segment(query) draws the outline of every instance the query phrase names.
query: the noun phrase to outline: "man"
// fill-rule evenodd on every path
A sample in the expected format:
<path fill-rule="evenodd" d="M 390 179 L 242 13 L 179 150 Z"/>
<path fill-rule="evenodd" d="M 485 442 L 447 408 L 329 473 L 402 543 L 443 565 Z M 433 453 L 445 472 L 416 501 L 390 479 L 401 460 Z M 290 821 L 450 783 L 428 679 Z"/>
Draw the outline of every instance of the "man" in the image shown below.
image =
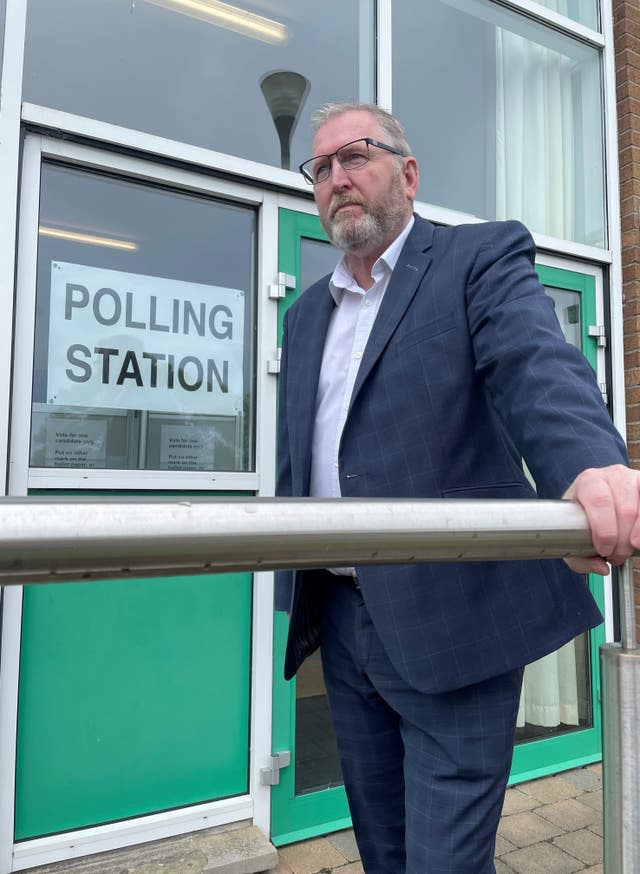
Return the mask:
<path fill-rule="evenodd" d="M 534 245 L 526 229 L 516 221 L 438 229 L 411 212 L 420 176 L 400 124 L 377 107 L 334 104 L 319 110 L 312 158 L 300 167 L 313 188 L 323 228 L 344 254 L 333 274 L 305 291 L 287 313 L 280 388 L 279 494 L 294 496 L 520 498 L 536 496 L 521 468 L 525 458 L 541 497 L 577 499 L 587 512 L 597 556 L 569 562 L 515 562 L 361 567 L 278 575 L 277 606 L 292 613 L 284 674 L 289 678 L 320 641 L 326 683 L 356 836 L 366 874 L 487 874 L 493 871 L 494 844 L 511 758 L 523 667 L 602 621 L 580 572 L 608 573 L 607 561 L 620 565 L 640 543 L 638 474 L 628 469 L 625 449 L 606 412 L 593 375 L 580 353 L 564 341 L 552 304 L 533 272 Z"/>

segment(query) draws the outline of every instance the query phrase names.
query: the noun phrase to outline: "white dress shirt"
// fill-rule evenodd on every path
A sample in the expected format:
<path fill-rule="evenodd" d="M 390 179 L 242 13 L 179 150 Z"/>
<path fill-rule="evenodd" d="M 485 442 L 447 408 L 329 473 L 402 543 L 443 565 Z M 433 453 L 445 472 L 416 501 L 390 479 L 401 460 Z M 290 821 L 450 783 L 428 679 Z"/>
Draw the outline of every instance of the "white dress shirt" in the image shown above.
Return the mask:
<path fill-rule="evenodd" d="M 374 283 L 368 291 L 363 290 L 356 282 L 344 256 L 339 260 L 328 285 L 336 304 L 330 320 L 325 341 L 318 385 L 312 447 L 310 494 L 316 497 L 341 497 L 338 462 L 340 443 L 359 366 L 377 314 L 402 248 L 414 223 L 413 215 L 405 228 L 373 265 L 371 273 Z M 335 568 L 334 573 L 354 575 L 354 568 Z"/>

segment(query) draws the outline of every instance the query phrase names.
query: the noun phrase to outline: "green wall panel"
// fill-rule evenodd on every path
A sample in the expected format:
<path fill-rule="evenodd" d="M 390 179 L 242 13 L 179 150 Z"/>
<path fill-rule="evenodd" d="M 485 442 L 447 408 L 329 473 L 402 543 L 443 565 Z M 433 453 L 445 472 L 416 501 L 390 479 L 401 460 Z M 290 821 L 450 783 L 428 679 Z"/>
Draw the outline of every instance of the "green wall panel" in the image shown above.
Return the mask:
<path fill-rule="evenodd" d="M 240 574 L 232 576 L 173 578 L 25 587 L 19 694 L 15 834 L 19 840 L 248 792 L 248 771 L 252 576 Z"/>

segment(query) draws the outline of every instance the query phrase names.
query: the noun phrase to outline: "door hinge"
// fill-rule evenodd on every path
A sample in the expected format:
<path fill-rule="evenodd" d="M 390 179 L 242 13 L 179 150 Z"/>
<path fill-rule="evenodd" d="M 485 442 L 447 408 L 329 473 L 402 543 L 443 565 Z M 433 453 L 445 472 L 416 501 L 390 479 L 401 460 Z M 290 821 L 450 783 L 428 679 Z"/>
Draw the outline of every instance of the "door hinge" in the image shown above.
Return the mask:
<path fill-rule="evenodd" d="M 607 342 L 605 327 L 604 325 L 589 325 L 588 328 L 588 336 L 596 338 L 598 348 L 606 348 Z"/>
<path fill-rule="evenodd" d="M 284 751 L 270 755 L 270 766 L 260 769 L 260 784 L 266 786 L 271 786 L 278 785 L 280 781 L 280 769 L 290 766 L 291 760 L 290 751 Z"/>
<path fill-rule="evenodd" d="M 279 346 L 275 351 L 275 357 L 267 360 L 267 373 L 276 375 L 280 373 L 281 358 L 281 354 L 282 350 Z"/>
<path fill-rule="evenodd" d="M 608 404 L 608 396 L 607 387 L 606 383 L 602 382 L 598 383 L 599 388 L 605 405 Z"/>
<path fill-rule="evenodd" d="M 287 289 L 292 289 L 293 291 L 296 287 L 296 276 L 282 272 L 278 272 L 276 283 L 268 285 L 268 295 L 269 299 L 280 299 L 286 296 Z"/>

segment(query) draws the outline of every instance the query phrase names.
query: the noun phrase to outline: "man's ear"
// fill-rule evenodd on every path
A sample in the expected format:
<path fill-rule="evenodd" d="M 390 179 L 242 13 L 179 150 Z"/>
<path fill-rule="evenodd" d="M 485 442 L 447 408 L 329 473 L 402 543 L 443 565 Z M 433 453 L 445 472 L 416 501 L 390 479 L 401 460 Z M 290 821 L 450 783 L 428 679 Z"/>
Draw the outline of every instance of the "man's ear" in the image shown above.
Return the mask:
<path fill-rule="evenodd" d="M 403 175 L 407 197 L 408 200 L 413 201 L 418 191 L 420 178 L 418 165 L 416 159 L 412 156 L 408 156 L 404 161 Z"/>

